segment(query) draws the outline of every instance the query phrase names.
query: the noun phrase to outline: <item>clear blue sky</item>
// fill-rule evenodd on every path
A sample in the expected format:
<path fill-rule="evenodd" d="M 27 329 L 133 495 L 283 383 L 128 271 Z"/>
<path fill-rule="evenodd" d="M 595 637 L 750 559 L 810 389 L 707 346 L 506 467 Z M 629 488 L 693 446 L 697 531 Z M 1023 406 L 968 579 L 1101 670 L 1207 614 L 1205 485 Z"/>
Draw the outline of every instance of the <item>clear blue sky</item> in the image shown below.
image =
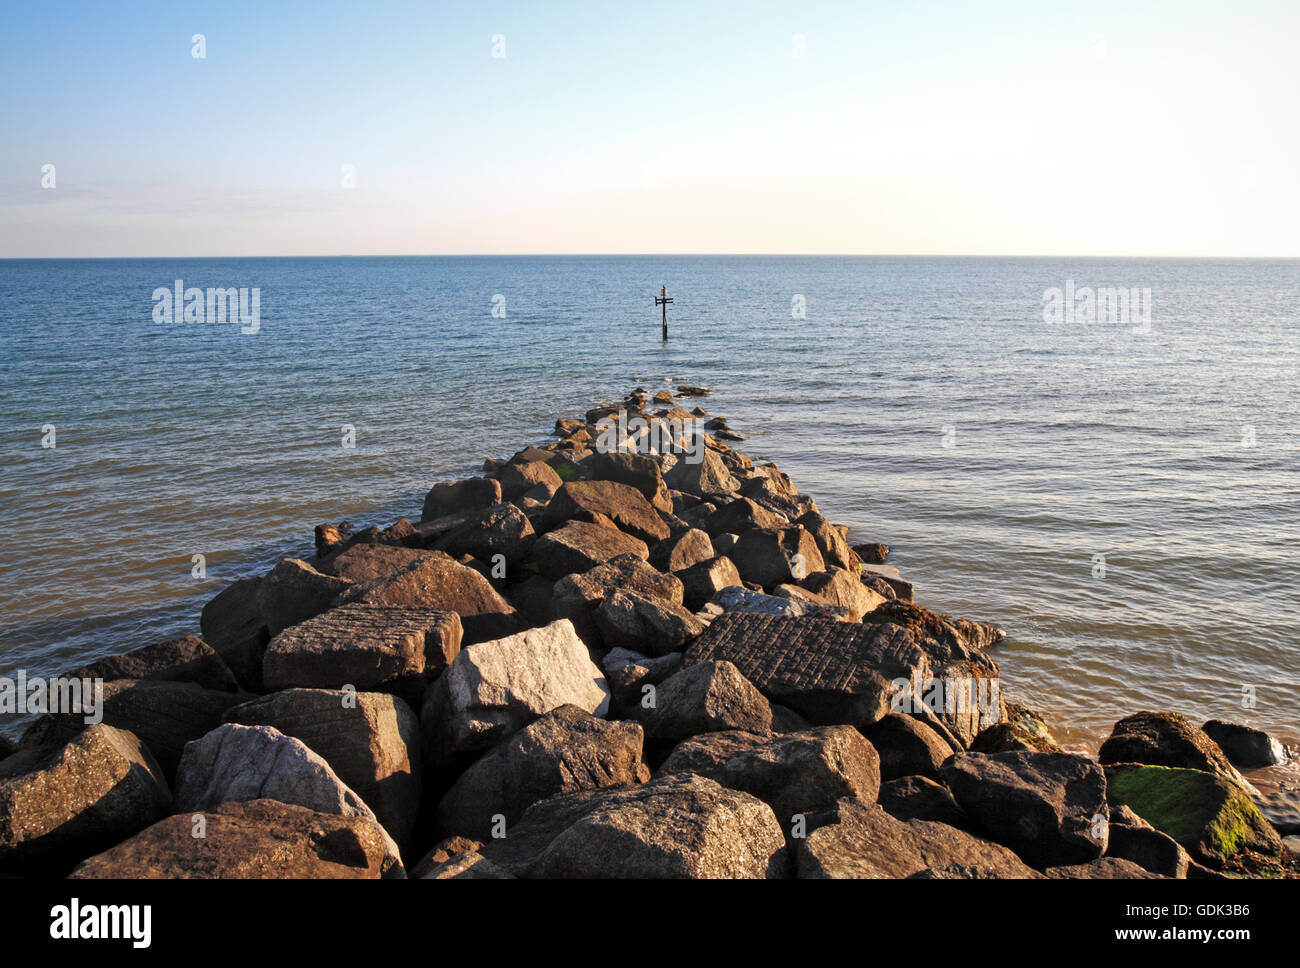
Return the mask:
<path fill-rule="evenodd" d="M 1300 256 L 1300 2 L 1115 2 L 699 3 L 8 3 L 0 15 L 0 256 L 613 252 L 801 252 Z M 206 58 L 191 57 L 191 35 L 205 35 Z M 56 188 L 40 187 L 46 164 L 55 165 Z M 342 187 L 342 167 L 355 164 L 355 188 Z M 505 58 L 491 56 L 497 34 L 505 36 Z"/>

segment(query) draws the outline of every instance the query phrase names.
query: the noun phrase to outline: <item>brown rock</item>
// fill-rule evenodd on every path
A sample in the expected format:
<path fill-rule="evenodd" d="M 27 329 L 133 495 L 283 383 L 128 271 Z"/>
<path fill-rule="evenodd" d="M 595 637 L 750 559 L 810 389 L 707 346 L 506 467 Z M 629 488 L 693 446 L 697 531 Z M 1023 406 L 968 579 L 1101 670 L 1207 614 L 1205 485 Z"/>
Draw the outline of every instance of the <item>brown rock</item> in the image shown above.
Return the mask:
<path fill-rule="evenodd" d="M 491 478 L 470 478 L 461 481 L 440 483 L 434 486 L 426 496 L 421 517 L 422 521 L 431 521 L 447 515 L 480 510 L 502 502 L 502 491 L 500 482 Z"/>
<path fill-rule="evenodd" d="M 270 637 L 256 594 L 261 578 L 245 578 L 233 582 L 203 607 L 200 622 L 202 638 L 218 653 L 244 689 L 256 692 L 262 690 L 261 675 L 262 655 Z"/>
<path fill-rule="evenodd" d="M 661 599 L 650 598 L 631 591 L 617 590 L 607 597 L 593 615 L 593 620 L 605 646 L 627 648 L 652 657 L 679 651 L 703 631 L 703 623 L 683 607 Z"/>
<path fill-rule="evenodd" d="M 239 688 L 235 678 L 216 651 L 196 636 L 186 636 L 141 648 L 125 654 L 108 657 L 65 674 L 65 678 L 114 680 L 121 679 L 142 679 L 192 682 L 209 689 L 235 691 Z"/>
<path fill-rule="evenodd" d="M 692 611 L 697 611 L 712 599 L 716 593 L 725 588 L 741 585 L 742 579 L 733 562 L 727 557 L 715 557 L 691 566 L 677 573 L 684 589 L 683 604 Z"/>
<path fill-rule="evenodd" d="M 679 571 L 714 557 L 714 550 L 708 534 L 701 530 L 691 528 L 674 535 L 654 545 L 650 550 L 649 563 L 659 570 L 672 572 Z"/>
<path fill-rule="evenodd" d="M 685 668 L 664 681 L 651 696 L 636 707 L 635 714 L 644 727 L 648 739 L 660 741 L 677 741 L 703 733 L 737 729 L 752 732 L 767 733 L 771 727 L 771 708 L 767 701 L 730 662 L 705 662 Z"/>
<path fill-rule="evenodd" d="M 501 469 L 499 479 L 503 498 L 508 501 L 514 501 L 528 494 L 536 494 L 545 493 L 548 497 L 556 492 L 562 485 L 563 481 L 553 468 L 545 461 L 531 461 L 527 462 L 507 464 Z"/>
<path fill-rule="evenodd" d="M 384 577 L 351 586 L 334 604 L 338 606 L 351 603 L 408 608 L 432 609 L 455 612 L 461 617 L 465 645 L 513 633 L 518 627 L 518 619 L 514 609 L 492 586 L 484 576 L 441 552 L 432 552 Z"/>
<path fill-rule="evenodd" d="M 329 608 L 334 599 L 351 586 L 351 582 L 321 573 L 306 562 L 298 559 L 285 558 L 263 579 L 257 589 L 258 603 L 270 635 L 274 636 L 285 629 L 320 614 Z"/>
<path fill-rule="evenodd" d="M 852 726 L 832 726 L 785 734 L 763 735 L 738 731 L 711 732 L 682 741 L 657 771 L 660 775 L 678 772 L 706 776 L 724 786 L 748 793 L 771 805 L 779 823 L 789 826 L 797 814 L 810 814 L 833 807 L 842 796 L 873 803 L 880 788 L 879 761 L 874 749 Z"/>
<path fill-rule="evenodd" d="M 84 861 L 70 876 L 74 879 L 178 879 L 201 878 L 244 879 L 290 878 L 309 879 L 404 877 L 400 865 L 394 865 L 383 830 L 374 821 L 361 817 L 320 813 L 266 799 L 223 804 L 205 815 L 205 837 L 194 837 L 194 822 L 190 814 L 173 816 L 159 822 L 112 849 Z"/>
<path fill-rule="evenodd" d="M 1038 877 L 1012 851 L 941 823 L 916 820 L 904 821 L 893 818 L 881 806 L 843 799 L 822 818 L 823 823 L 803 839 L 795 840 L 798 878 L 862 878 L 877 879 L 906 878 L 927 869 L 956 865 L 976 870 L 984 876 L 1002 878 L 1033 878 Z"/>
<path fill-rule="evenodd" d="M 549 712 L 485 754 L 465 772 L 438 805 L 436 828 L 443 834 L 457 833 L 483 840 L 489 840 L 500 816 L 509 829 L 532 803 L 563 793 L 646 781 L 650 775 L 641 761 L 643 730 L 632 722 L 606 722 L 573 705 L 565 705 Z"/>
<path fill-rule="evenodd" d="M 498 554 L 507 565 L 517 565 L 531 552 L 535 537 L 534 529 L 524 511 L 509 503 L 501 503 L 473 513 L 460 525 L 440 537 L 432 546 L 436 550 L 444 551 L 454 556 L 469 555 L 486 562 L 494 562 Z"/>
<path fill-rule="evenodd" d="M 583 573 L 620 555 L 631 554 L 644 561 L 648 556 L 648 548 L 645 543 L 613 527 L 577 521 L 571 521 L 540 537 L 535 546 L 535 559 L 541 573 L 548 578 L 559 580 L 570 574 Z"/>
<path fill-rule="evenodd" d="M 347 687 L 367 691 L 397 688 L 411 681 L 431 679 L 443 670 L 459 652 L 462 638 L 461 618 L 454 612 L 425 608 L 408 608 L 348 603 L 283 631 L 271 641 L 264 659 L 264 678 L 268 689 L 300 687 L 332 689 Z"/>
<path fill-rule="evenodd" d="M 407 843 L 414 826 L 421 788 L 418 720 L 407 704 L 398 697 L 383 693 L 306 689 L 292 689 L 262 697 L 230 709 L 224 718 L 229 723 L 270 726 L 298 740 L 324 759 L 347 786 L 363 799 L 399 846 Z"/>
<path fill-rule="evenodd" d="M 709 513 L 703 522 L 702 527 L 711 537 L 727 534 L 739 535 L 753 528 L 779 528 L 788 526 L 787 520 L 775 513 L 761 507 L 747 498 L 738 498 L 718 507 Z"/>
<path fill-rule="evenodd" d="M 635 453 L 597 453 L 591 461 L 591 479 L 597 481 L 607 480 L 631 486 L 638 490 L 654 508 L 661 511 L 674 512 L 674 503 L 665 484 L 659 462 L 652 457 Z"/>
<path fill-rule="evenodd" d="M 102 724 L 93 724 L 64 744 L 33 744 L 0 761 L 0 874 L 59 874 L 83 858 L 104 849 L 154 822 L 168 810 L 171 800 L 167 782 L 152 755 L 132 733 Z"/>
<path fill-rule="evenodd" d="M 857 576 L 842 568 L 835 568 L 809 574 L 801 583 L 802 587 L 816 594 L 832 604 L 840 605 L 848 611 L 850 621 L 860 622 L 864 616 L 886 601 L 885 597 L 873 591 L 863 584 Z"/>
<path fill-rule="evenodd" d="M 654 508 L 635 487 L 613 481 L 602 480 L 598 481 L 575 481 L 564 484 L 556 493 L 547 509 L 547 518 L 554 526 L 571 521 L 583 521 L 596 524 L 608 522 L 627 534 L 648 544 L 669 538 L 669 530 Z"/>
<path fill-rule="evenodd" d="M 798 582 L 810 573 L 824 571 L 824 562 L 811 534 L 800 526 L 785 528 L 752 528 L 740 534 L 729 554 L 743 580 L 754 583 L 766 589 L 788 581 Z"/>

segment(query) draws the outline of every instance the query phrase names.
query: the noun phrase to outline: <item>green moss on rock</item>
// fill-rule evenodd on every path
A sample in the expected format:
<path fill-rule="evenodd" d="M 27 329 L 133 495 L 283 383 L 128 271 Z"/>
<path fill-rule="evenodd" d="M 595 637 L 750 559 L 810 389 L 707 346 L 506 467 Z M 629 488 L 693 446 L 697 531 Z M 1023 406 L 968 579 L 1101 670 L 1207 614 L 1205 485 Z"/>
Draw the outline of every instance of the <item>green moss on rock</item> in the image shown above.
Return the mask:
<path fill-rule="evenodd" d="M 1200 770 L 1135 764 L 1117 764 L 1105 766 L 1109 801 L 1126 805 L 1157 829 L 1163 831 L 1205 862 L 1219 866 L 1243 849 L 1276 857 L 1282 848 L 1281 840 L 1242 788 L 1224 777 Z"/>

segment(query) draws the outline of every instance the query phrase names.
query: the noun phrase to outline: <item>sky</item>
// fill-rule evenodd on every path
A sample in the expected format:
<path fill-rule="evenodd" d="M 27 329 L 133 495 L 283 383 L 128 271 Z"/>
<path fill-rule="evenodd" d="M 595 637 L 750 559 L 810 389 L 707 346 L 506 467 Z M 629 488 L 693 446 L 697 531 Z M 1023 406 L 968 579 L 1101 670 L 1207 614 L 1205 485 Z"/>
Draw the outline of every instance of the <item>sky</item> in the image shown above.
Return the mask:
<path fill-rule="evenodd" d="M 1300 257 L 1300 4 L 1296 0 L 1031 2 L 826 2 L 536 3 L 126 2 L 4 4 L 0 18 L 0 257 L 607 253 L 758 253 Z"/>

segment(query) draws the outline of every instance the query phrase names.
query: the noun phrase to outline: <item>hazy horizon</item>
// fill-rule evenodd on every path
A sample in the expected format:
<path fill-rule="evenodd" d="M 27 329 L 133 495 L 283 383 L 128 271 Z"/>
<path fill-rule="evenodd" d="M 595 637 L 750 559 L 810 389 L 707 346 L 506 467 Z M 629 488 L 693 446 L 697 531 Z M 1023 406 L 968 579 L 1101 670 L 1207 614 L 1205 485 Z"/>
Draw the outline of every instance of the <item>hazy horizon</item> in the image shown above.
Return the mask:
<path fill-rule="evenodd" d="M 1289 123 L 1300 78 L 1291 40 L 1300 33 L 1300 7 L 1275 0 L 1238 4 L 1152 2 L 1138 9 L 1110 0 L 1083 10 L 1044 10 L 1026 0 L 1003 0 L 977 10 L 941 1 L 894 10 L 836 3 L 699 5 L 675 2 L 613 10 L 562 2 L 540 10 L 516 3 L 426 6 L 403 1 L 361 11 L 346 4 L 141 4 L 119 11 L 84 2 L 10 8 L 0 15 L 0 78 L 10 95 L 0 107 L 0 258 L 650 254 L 1233 258 L 1300 258 L 1300 129 Z"/>

